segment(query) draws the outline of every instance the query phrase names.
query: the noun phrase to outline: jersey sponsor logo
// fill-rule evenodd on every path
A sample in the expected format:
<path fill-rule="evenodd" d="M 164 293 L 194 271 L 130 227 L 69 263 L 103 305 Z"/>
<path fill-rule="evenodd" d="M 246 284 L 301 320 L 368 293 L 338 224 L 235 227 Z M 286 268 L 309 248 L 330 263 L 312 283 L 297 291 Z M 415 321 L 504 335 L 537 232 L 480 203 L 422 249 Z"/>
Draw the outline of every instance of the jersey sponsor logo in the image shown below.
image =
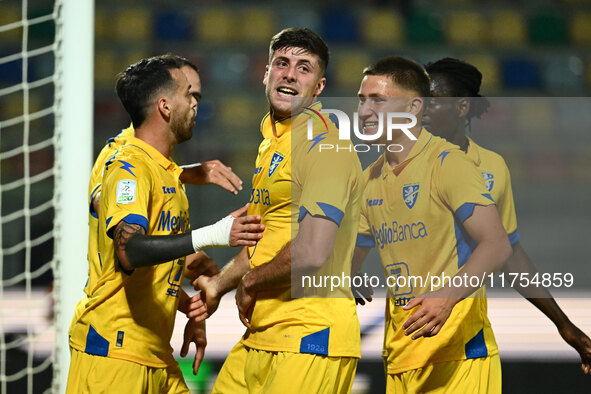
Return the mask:
<path fill-rule="evenodd" d="M 263 167 L 262 166 L 260 167 L 255 168 L 254 175 L 255 175 L 259 174 L 262 170 Z"/>
<path fill-rule="evenodd" d="M 488 191 L 491 191 L 494 185 L 494 176 L 493 174 L 488 172 L 482 171 L 482 175 L 483 177 Z"/>
<path fill-rule="evenodd" d="M 161 212 L 158 224 L 157 231 L 165 231 L 169 232 L 174 231 L 184 233 L 188 228 L 189 222 L 189 218 L 187 213 L 183 211 L 178 214 L 179 215 L 175 215 L 169 210 Z"/>
<path fill-rule="evenodd" d="M 383 249 L 385 245 L 427 237 L 428 235 L 425 224 L 421 222 L 406 224 L 400 224 L 396 221 L 393 221 L 390 227 L 386 222 L 382 223 L 381 227 L 377 229 L 372 225 L 372 229 L 377 246 Z"/>
<path fill-rule="evenodd" d="M 419 189 L 419 185 L 420 184 L 416 183 L 414 184 L 410 184 L 403 186 L 403 198 L 406 205 L 409 209 L 412 209 L 417 201 Z"/>
<path fill-rule="evenodd" d="M 264 188 L 253 188 L 251 191 L 251 196 L 249 202 L 249 203 L 258 204 L 260 203 L 264 205 L 270 206 L 270 195 L 269 190 L 268 190 Z"/>
<path fill-rule="evenodd" d="M 269 169 L 268 176 L 271 177 L 274 172 L 279 165 L 284 159 L 284 155 L 276 151 L 273 156 L 271 160 L 271 163 Z"/>
<path fill-rule="evenodd" d="M 371 207 L 372 206 L 378 206 L 382 205 L 383 201 L 383 199 L 367 199 L 367 205 Z"/>
<path fill-rule="evenodd" d="M 172 194 L 176 193 L 176 191 L 175 187 L 168 187 L 162 186 L 163 193 L 166 194 Z"/>
<path fill-rule="evenodd" d="M 129 204 L 135 202 L 136 194 L 136 181 L 127 179 L 118 182 L 117 186 L 116 197 L 116 204 Z"/>

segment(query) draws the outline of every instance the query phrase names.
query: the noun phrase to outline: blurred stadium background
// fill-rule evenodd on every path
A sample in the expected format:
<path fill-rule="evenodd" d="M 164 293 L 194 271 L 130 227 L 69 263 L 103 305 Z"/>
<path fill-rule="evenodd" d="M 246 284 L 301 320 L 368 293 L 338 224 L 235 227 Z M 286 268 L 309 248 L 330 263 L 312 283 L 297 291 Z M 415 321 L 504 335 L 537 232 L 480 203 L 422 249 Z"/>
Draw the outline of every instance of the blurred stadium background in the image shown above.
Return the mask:
<path fill-rule="evenodd" d="M 349 97 L 357 93 L 362 68 L 379 57 L 395 54 L 409 56 L 422 63 L 450 55 L 475 64 L 484 73 L 483 95 L 512 98 L 515 119 L 525 119 L 523 128 L 480 131 L 474 122 L 474 139 L 505 156 L 512 174 L 522 244 L 542 272 L 572 272 L 578 285 L 578 293 L 557 293 L 565 297 L 560 303 L 577 325 L 591 333 L 591 269 L 588 263 L 591 183 L 591 140 L 589 136 L 591 77 L 591 2 L 587 0 L 499 0 L 395 0 L 267 2 L 260 0 L 207 2 L 139 0 L 102 0 L 95 3 L 94 156 L 108 139 L 130 123 L 113 90 L 114 76 L 128 65 L 144 57 L 167 52 L 182 54 L 195 62 L 201 70 L 202 93 L 193 140 L 178 147 L 175 158 L 179 164 L 220 158 L 245 181 L 245 188 L 236 198 L 213 186 L 189 188 L 193 228 L 208 223 L 248 200 L 251 174 L 260 136 L 257 125 L 267 109 L 262 84 L 270 37 L 284 27 L 305 26 L 317 32 L 329 43 L 331 57 L 324 96 Z M 2 374 L 10 375 L 24 369 L 34 347 L 35 365 L 42 364 L 52 352 L 54 340 L 48 292 L 53 279 L 51 269 L 40 269 L 54 256 L 51 234 L 29 249 L 15 248 L 25 235 L 25 218 L 3 227 L 0 299 L 0 328 L 2 352 L 6 352 Z M 490 315 L 501 350 L 505 392 L 588 392 L 591 381 L 580 373 L 577 354 L 564 345 L 550 322 L 521 299 L 491 297 Z M 0 92 L 23 82 L 23 66 L 29 83 L 49 78 L 54 72 L 54 52 L 42 50 L 54 41 L 55 23 L 50 20 L 27 28 L 29 50 L 41 49 L 25 62 L 9 57 L 22 50 L 23 29 L 0 31 Z M 53 165 L 55 150 L 51 146 L 26 156 L 22 154 L 0 162 L 1 217 L 22 208 L 23 187 L 6 187 L 25 175 L 39 175 Z M 207 362 L 194 386 L 204 388 L 213 379 L 224 357 L 242 333 L 230 295 L 211 323 Z M 378 301 L 360 312 L 366 333 L 356 387 L 361 392 L 382 392 L 380 320 L 383 305 Z M 26 105 L 20 90 L 0 95 L 0 122 L 44 109 L 53 103 L 53 85 L 43 83 L 30 89 Z M 35 393 L 49 388 L 52 374 L 50 364 L 26 382 L 25 378 L 8 383 L 7 392 L 21 392 L 25 384 L 33 384 Z M 52 208 L 31 217 L 30 238 L 52 233 L 54 214 Z M 25 18 L 20 1 L 0 0 L 0 27 Z M 22 128 L 18 124 L 0 128 L 0 152 L 4 152 L 22 144 Z M 52 116 L 31 120 L 30 142 L 40 141 L 53 133 L 54 123 Z M 54 188 L 50 177 L 35 184 L 31 194 L 31 205 L 52 199 Z M 54 1 L 36 0 L 29 3 L 26 18 L 51 14 Z M 33 325 L 39 334 L 33 346 L 17 339 Z M 549 96 L 572 98 L 557 105 L 524 98 Z M 215 250 L 210 253 L 221 265 L 232 256 L 233 250 Z M 25 271 L 25 253 L 32 263 L 27 269 L 39 275 L 15 280 Z M 570 131 L 558 126 L 564 117 L 581 126 Z M 172 339 L 175 350 L 181 347 L 182 323 Z M 25 280 L 32 290 L 30 299 L 22 299 Z M 34 312 L 23 316 L 25 307 Z"/>

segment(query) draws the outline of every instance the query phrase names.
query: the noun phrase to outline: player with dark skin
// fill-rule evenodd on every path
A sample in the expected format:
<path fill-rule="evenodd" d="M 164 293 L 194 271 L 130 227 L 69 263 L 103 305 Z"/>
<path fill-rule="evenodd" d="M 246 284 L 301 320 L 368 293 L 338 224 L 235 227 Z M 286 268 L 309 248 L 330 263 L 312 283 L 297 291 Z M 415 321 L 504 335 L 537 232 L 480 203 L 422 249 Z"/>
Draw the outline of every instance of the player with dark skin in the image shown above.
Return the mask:
<path fill-rule="evenodd" d="M 487 111 L 489 105 L 488 101 L 479 94 L 482 76 L 476 67 L 460 60 L 449 58 L 445 58 L 436 62 L 426 64 L 426 70 L 430 75 L 431 81 L 430 90 L 433 98 L 426 110 L 423 123 L 430 132 L 460 146 L 463 151 L 468 151 L 470 141 L 466 135 L 466 128 L 470 129 L 470 122 L 472 118 L 479 117 Z M 581 368 L 585 374 L 591 373 L 591 339 L 574 324 L 569 319 L 546 288 L 534 286 L 524 287 L 516 280 L 515 288 L 518 292 L 551 320 L 555 325 L 563 339 L 578 352 L 581 358 Z M 526 273 L 532 277 L 538 271 L 518 240 L 512 247 L 513 251 L 510 258 L 503 267 L 505 274 L 517 272 Z"/>

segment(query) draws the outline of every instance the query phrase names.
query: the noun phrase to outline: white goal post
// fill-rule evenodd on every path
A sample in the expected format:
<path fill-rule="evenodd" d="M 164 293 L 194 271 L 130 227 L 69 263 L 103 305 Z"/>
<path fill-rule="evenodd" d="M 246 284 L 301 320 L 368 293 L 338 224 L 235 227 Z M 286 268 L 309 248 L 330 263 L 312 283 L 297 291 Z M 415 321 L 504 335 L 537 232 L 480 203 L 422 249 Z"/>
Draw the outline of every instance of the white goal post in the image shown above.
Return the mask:
<path fill-rule="evenodd" d="M 58 174 L 55 187 L 57 201 L 55 225 L 56 243 L 55 299 L 56 303 L 56 347 L 54 367 L 54 392 L 65 393 L 70 356 L 67 332 L 76 302 L 80 299 L 87 274 L 86 254 L 88 241 L 88 221 L 87 186 L 92 164 L 93 116 L 94 22 L 94 0 L 57 0 L 61 7 L 58 22 L 56 38 L 59 42 L 56 57 L 56 71 L 59 81 L 56 85 L 56 100 L 59 104 L 56 121 Z"/>

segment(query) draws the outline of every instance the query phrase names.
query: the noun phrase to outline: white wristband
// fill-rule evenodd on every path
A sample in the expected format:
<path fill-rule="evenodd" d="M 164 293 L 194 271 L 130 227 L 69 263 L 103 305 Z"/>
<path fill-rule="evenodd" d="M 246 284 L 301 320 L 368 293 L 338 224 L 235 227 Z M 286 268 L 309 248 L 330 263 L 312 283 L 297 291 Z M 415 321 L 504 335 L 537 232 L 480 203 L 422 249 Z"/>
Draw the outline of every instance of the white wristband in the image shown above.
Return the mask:
<path fill-rule="evenodd" d="M 227 216 L 214 224 L 194 230 L 191 233 L 193 247 L 196 253 L 205 248 L 230 246 L 230 233 L 233 222 L 235 218 L 231 216 Z"/>

